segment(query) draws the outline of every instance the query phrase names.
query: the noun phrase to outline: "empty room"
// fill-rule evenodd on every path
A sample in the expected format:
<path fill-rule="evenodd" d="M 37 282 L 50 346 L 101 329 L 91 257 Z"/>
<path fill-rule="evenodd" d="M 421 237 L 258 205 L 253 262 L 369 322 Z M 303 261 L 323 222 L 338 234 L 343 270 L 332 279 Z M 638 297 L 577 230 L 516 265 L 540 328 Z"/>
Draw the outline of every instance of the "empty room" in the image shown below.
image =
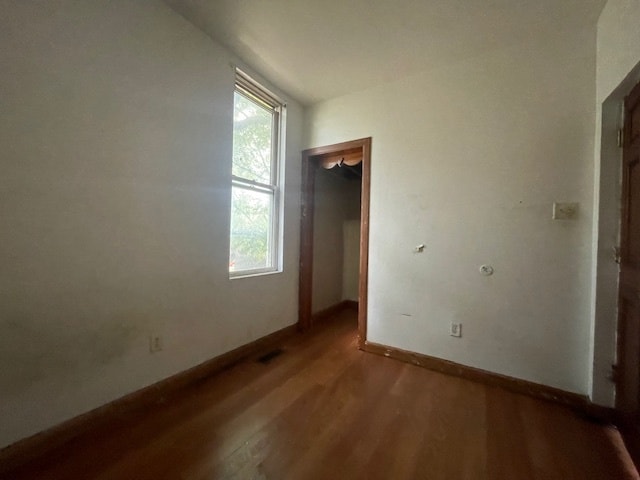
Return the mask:
<path fill-rule="evenodd" d="M 242 0 L 0 0 L 0 479 L 295 479 L 640 480 L 640 251 L 640 161 L 640 2 L 636 0 Z"/>

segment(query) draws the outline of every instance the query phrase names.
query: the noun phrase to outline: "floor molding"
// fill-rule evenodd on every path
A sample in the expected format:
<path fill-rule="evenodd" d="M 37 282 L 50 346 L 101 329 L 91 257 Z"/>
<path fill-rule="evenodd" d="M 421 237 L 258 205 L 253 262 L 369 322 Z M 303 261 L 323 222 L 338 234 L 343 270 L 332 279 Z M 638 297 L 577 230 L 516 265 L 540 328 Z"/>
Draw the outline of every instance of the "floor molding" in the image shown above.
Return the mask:
<path fill-rule="evenodd" d="M 115 417 L 124 413 L 134 411 L 162 401 L 176 393 L 247 358 L 268 350 L 296 333 L 296 325 L 292 325 L 211 359 L 203 363 L 101 406 L 34 435 L 21 440 L 0 450 L 0 475 L 17 468 L 35 458 L 43 456 L 97 426 L 105 425 Z"/>
<path fill-rule="evenodd" d="M 605 423 L 615 423 L 615 414 L 613 409 L 594 404 L 585 396 L 552 387 L 467 366 L 450 361 L 430 356 L 370 342 L 365 342 L 364 351 L 384 356 L 429 369 L 434 371 L 501 388 L 517 393 L 524 394 L 534 398 L 546 400 L 563 405 L 590 419 Z"/>

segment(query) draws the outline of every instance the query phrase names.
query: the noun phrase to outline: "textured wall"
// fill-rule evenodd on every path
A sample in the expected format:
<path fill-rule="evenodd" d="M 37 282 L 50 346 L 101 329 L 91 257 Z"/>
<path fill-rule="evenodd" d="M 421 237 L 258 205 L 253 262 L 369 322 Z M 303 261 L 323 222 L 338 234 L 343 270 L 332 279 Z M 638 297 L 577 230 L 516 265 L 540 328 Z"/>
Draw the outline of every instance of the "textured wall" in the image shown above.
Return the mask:
<path fill-rule="evenodd" d="M 308 110 L 305 147 L 313 147 L 372 135 L 372 163 L 368 325 L 369 340 L 584 394 L 589 392 L 591 328 L 590 323 L 595 73 L 595 25 L 584 30 L 563 31 L 464 60 L 408 78 L 317 104 Z M 556 222 L 551 218 L 553 201 L 580 202 L 577 220 Z M 463 337 L 457 340 L 448 335 L 450 322 L 463 322 Z M 478 269 L 481 264 L 492 264 L 496 273 L 491 277 L 480 276 Z M 415 245 L 426 244 L 424 254 L 413 253 Z"/>
<path fill-rule="evenodd" d="M 162 3 L 154 1 L 54 0 L 0 3 L 0 144 L 2 149 L 0 184 L 0 417 L 0 447 L 296 322 L 301 118 L 302 110 L 293 100 L 288 102 L 287 162 L 285 202 L 284 273 L 230 281 L 228 277 L 228 241 L 231 161 L 232 103 L 234 83 L 233 57 Z M 162 335 L 165 349 L 152 355 L 148 352 L 150 334 Z"/>
<path fill-rule="evenodd" d="M 593 283 L 593 356 L 592 398 L 598 403 L 610 406 L 614 406 L 614 386 L 610 379 L 611 365 L 615 363 L 616 347 L 618 266 L 613 260 L 613 248 L 619 244 L 621 179 L 621 150 L 617 144 L 617 131 L 622 125 L 622 107 L 624 99 L 631 89 L 640 79 L 640 0 L 610 0 L 605 6 L 598 23 L 597 47 L 595 168 L 594 172 L 595 184 L 594 194 L 595 200 L 594 218 Z"/>

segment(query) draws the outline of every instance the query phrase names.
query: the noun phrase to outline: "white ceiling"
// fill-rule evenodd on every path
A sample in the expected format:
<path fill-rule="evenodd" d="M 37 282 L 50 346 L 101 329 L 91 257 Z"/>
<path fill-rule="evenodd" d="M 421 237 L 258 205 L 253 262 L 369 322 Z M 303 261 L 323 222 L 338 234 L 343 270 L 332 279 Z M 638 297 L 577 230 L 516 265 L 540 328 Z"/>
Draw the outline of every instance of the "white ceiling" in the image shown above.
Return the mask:
<path fill-rule="evenodd" d="M 562 29 L 573 29 L 595 24 L 606 0 L 165 0 L 171 7 L 209 35 L 227 47 L 257 71 L 304 104 L 310 104 L 356 91 L 521 41 Z"/>

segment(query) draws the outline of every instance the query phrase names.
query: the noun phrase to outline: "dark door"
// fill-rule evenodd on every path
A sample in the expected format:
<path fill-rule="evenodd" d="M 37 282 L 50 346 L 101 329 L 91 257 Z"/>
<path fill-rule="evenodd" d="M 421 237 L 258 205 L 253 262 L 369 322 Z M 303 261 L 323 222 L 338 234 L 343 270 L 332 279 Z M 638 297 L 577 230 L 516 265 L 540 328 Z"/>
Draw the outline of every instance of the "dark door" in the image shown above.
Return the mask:
<path fill-rule="evenodd" d="M 627 428 L 635 432 L 640 431 L 640 83 L 633 90 L 625 101 L 625 121 L 623 139 L 622 221 L 621 232 L 618 336 L 618 366 L 616 400 L 616 406 Z"/>

